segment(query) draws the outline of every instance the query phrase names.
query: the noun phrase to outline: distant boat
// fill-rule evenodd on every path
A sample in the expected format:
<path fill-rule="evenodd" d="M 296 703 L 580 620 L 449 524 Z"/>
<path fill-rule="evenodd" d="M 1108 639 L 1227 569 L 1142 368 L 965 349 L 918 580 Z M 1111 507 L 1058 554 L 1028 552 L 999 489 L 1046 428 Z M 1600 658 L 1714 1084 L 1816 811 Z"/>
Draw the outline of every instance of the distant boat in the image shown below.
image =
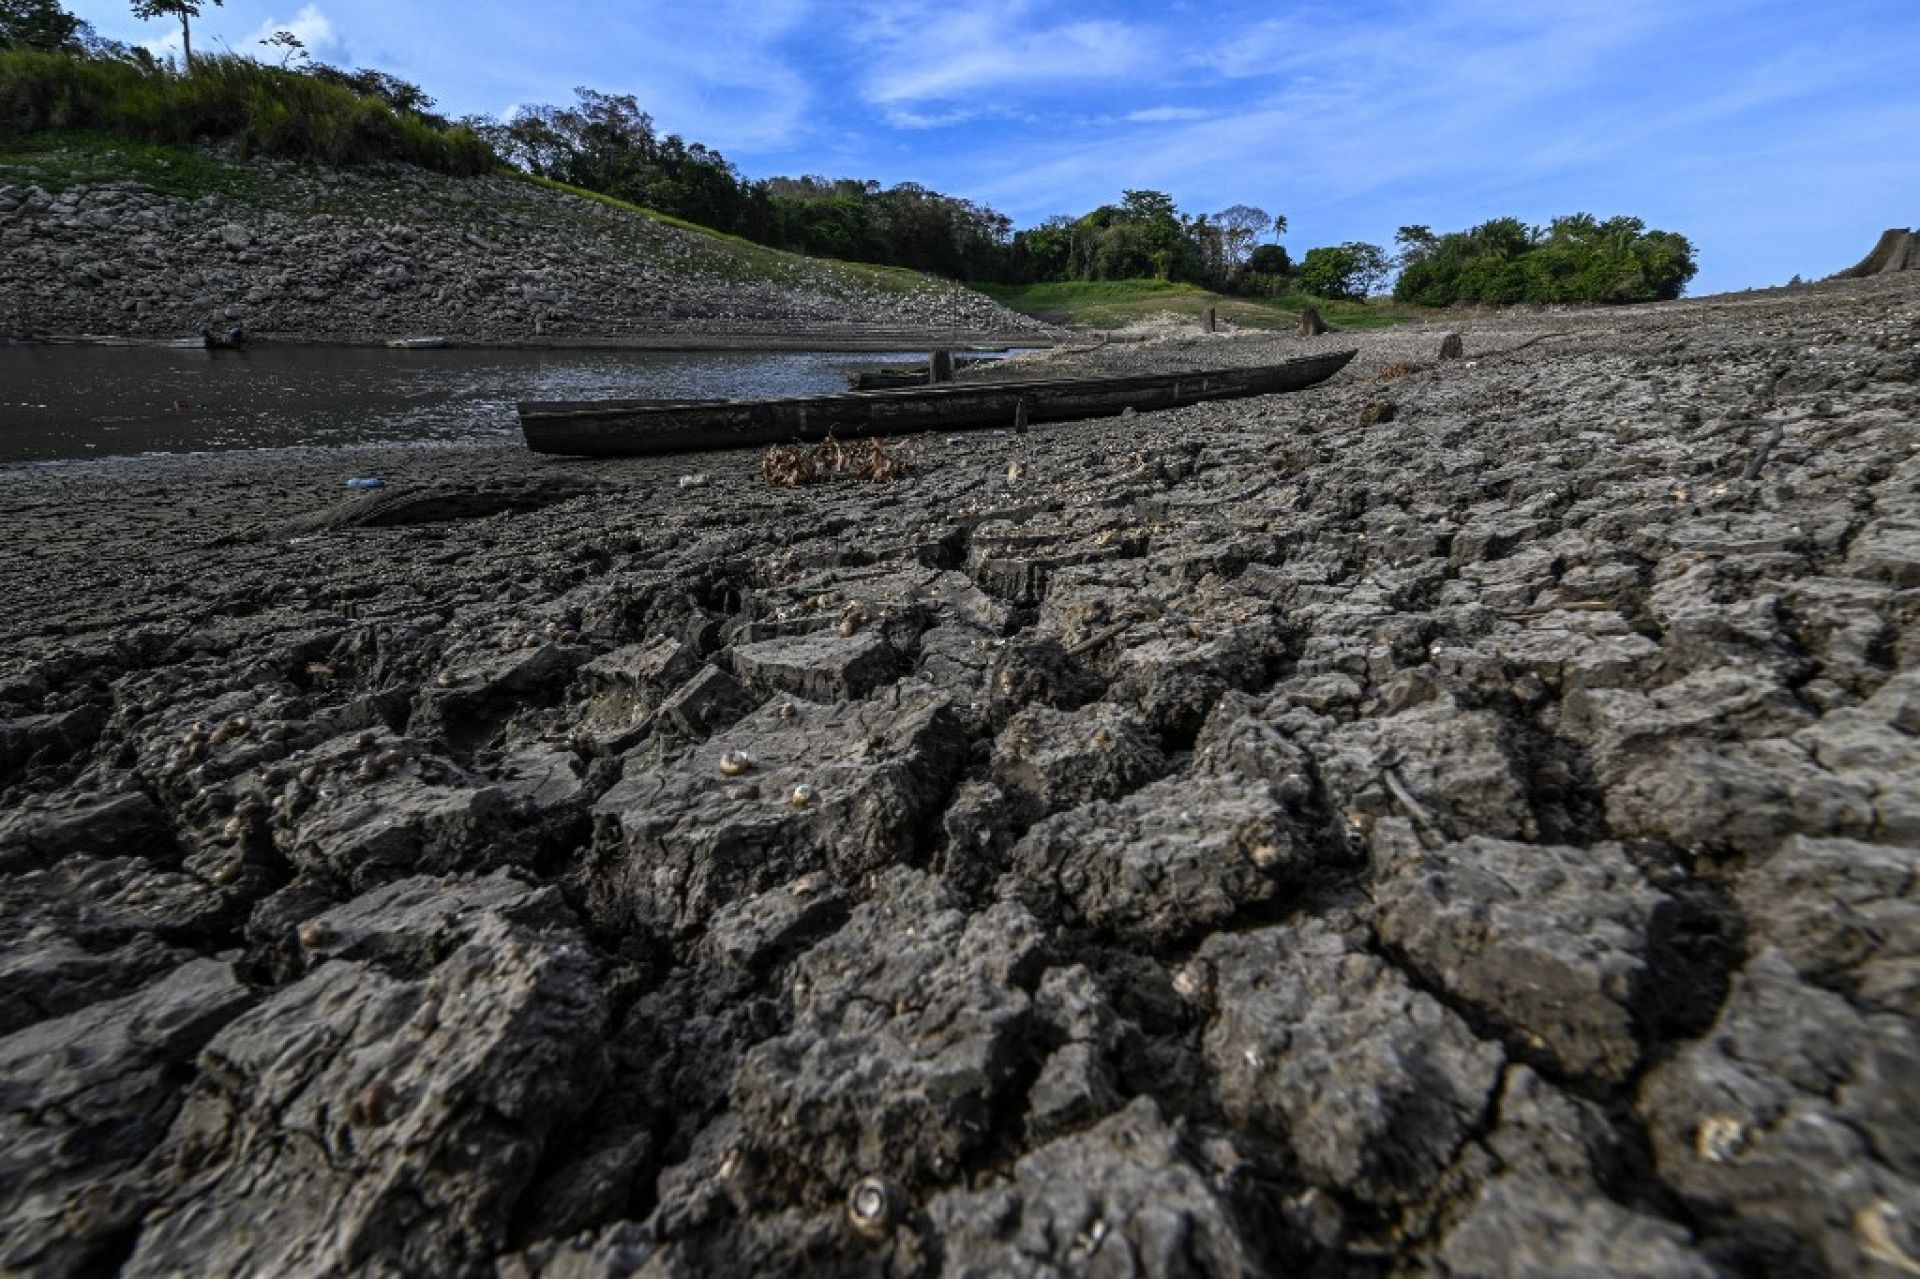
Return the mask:
<path fill-rule="evenodd" d="M 909 365 L 880 367 L 854 370 L 848 374 L 848 388 L 855 391 L 887 389 L 929 385 L 931 381 L 930 369 L 923 364 L 918 366 Z M 957 370 L 998 361 L 999 356 L 954 356 L 953 367 Z"/>
<path fill-rule="evenodd" d="M 571 456 L 648 456 L 837 438 L 844 440 L 942 430 L 980 429 L 1116 415 L 1130 409 L 1144 411 L 1303 389 L 1327 380 L 1351 361 L 1357 352 L 1348 350 L 1263 366 L 1196 371 L 1022 381 L 978 381 L 790 398 L 750 400 L 631 400 L 522 402 L 517 406 L 527 445 L 533 452 Z"/>

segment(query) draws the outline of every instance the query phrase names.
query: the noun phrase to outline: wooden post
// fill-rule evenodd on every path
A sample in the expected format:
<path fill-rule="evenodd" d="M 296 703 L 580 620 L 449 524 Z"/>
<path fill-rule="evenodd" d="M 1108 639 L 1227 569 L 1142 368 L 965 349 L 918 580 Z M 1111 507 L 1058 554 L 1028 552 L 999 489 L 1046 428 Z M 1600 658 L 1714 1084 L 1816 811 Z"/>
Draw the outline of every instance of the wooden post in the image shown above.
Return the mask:
<path fill-rule="evenodd" d="M 1464 346 L 1462 336 L 1458 333 L 1448 333 L 1443 339 L 1438 351 L 1438 359 L 1444 361 L 1464 358 Z"/>
<path fill-rule="evenodd" d="M 1206 332 L 1210 334 L 1217 332 L 1217 307 L 1207 307 L 1204 313 L 1204 327 Z"/>
<path fill-rule="evenodd" d="M 1017 434 L 1026 434 L 1029 426 L 1029 402 L 1026 396 L 1022 396 L 1016 402 L 1014 429 Z"/>
<path fill-rule="evenodd" d="M 933 350 L 929 358 L 929 384 L 947 383 L 954 381 L 954 368 L 953 353 L 949 350 Z"/>
<path fill-rule="evenodd" d="M 1298 330 L 1302 336 L 1316 336 L 1327 333 L 1329 330 L 1316 308 L 1308 307 L 1302 310 L 1300 314 Z"/>

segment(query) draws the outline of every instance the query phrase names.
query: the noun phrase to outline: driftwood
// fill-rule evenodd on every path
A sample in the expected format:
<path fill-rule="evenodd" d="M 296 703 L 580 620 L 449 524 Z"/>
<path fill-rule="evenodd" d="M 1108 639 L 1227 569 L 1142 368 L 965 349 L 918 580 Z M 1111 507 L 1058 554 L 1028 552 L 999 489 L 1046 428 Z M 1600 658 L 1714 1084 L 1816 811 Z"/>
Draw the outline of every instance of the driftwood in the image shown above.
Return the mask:
<path fill-rule="evenodd" d="M 1781 442 L 1784 436 L 1784 425 L 1776 421 L 1772 426 L 1768 434 L 1758 446 L 1750 463 L 1743 473 L 1743 480 L 1752 481 L 1757 479 L 1768 462 L 1773 452 Z"/>

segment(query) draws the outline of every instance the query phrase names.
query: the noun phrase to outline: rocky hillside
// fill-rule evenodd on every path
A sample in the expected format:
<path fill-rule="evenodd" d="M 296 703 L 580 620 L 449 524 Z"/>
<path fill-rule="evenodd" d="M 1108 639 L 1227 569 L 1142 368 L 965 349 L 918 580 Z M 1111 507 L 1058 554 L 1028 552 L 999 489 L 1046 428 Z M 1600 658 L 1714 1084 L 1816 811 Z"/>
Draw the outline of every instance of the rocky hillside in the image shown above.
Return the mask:
<path fill-rule="evenodd" d="M 663 221 L 638 210 L 509 177 L 456 178 L 410 169 L 333 171 L 276 162 L 240 163 L 184 151 L 171 160 L 142 153 L 137 176 L 101 181 L 101 167 L 57 151 L 0 157 L 0 338 L 84 334 L 171 336 L 194 333 L 209 320 L 239 319 L 256 332 L 303 338 L 361 340 L 430 334 L 489 340 L 677 334 L 786 334 L 826 338 L 1032 331 L 1034 323 L 965 288 L 908 272 L 807 259 Z"/>

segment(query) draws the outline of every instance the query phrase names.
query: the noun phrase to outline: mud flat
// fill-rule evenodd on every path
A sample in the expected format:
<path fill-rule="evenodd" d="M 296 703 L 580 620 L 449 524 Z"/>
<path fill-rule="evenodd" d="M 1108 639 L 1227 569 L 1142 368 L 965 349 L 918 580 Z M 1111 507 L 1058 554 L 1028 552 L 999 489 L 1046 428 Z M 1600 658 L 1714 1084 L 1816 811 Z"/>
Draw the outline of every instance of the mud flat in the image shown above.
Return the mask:
<path fill-rule="evenodd" d="M 6 666 L 0 681 L 0 1268 L 30 1273 L 991 1274 L 1901 1275 L 1920 1259 L 1920 291 L 1898 279 L 1616 312 L 1463 323 L 1465 359 L 1436 363 L 1440 328 L 1364 335 L 1349 371 L 1307 393 L 1034 431 L 912 440 L 910 479 L 769 489 L 752 453 L 575 465 L 498 449 L 300 451 L 16 469 L 0 475 Z M 1055 355 L 1066 367 L 1195 365 L 1297 352 L 1298 338 L 1212 338 Z M 389 481 L 379 507 L 334 509 L 348 475 Z"/>

